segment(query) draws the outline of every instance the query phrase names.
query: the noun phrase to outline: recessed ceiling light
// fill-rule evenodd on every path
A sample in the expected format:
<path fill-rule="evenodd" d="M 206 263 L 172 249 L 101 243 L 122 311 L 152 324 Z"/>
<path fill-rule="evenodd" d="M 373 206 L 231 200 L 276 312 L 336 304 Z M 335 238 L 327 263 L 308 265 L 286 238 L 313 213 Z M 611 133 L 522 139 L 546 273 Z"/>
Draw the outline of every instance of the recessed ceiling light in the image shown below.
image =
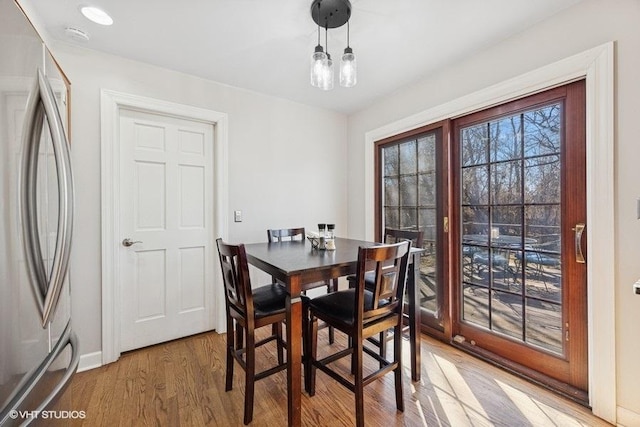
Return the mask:
<path fill-rule="evenodd" d="M 98 24 L 107 26 L 113 24 L 113 19 L 103 10 L 96 7 L 90 6 L 82 6 L 80 9 L 81 13 L 88 19 Z"/>

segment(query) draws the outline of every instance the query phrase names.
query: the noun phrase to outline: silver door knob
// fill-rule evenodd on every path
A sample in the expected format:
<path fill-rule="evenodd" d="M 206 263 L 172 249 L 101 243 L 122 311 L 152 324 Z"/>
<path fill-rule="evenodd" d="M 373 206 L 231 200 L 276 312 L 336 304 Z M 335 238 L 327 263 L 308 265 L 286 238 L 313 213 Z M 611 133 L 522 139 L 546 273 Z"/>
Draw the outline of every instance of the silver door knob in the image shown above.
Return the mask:
<path fill-rule="evenodd" d="M 129 238 L 125 238 L 122 242 L 122 245 L 126 247 L 129 247 L 137 243 L 142 243 L 142 241 L 133 241 Z"/>

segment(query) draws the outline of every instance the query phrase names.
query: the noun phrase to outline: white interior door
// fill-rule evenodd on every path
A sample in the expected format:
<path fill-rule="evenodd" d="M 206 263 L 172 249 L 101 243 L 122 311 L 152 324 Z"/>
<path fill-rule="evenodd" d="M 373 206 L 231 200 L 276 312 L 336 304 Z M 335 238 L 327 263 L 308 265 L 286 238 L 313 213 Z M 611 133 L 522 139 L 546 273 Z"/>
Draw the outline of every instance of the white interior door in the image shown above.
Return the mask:
<path fill-rule="evenodd" d="M 123 109 L 120 113 L 120 201 L 121 211 L 119 228 L 121 240 L 128 239 L 135 243 L 130 246 L 120 245 L 121 333 L 121 352 L 213 329 L 213 268 L 215 256 L 213 249 L 213 126 L 206 123 Z"/>

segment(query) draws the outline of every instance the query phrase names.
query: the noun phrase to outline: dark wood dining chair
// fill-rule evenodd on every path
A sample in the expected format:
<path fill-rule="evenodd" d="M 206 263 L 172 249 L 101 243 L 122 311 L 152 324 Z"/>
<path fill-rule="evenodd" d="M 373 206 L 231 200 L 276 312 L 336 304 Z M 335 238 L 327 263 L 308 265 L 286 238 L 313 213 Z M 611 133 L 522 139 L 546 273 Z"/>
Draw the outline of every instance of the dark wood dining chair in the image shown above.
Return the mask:
<path fill-rule="evenodd" d="M 267 229 L 268 238 L 268 242 L 272 243 L 284 241 L 299 240 L 303 240 L 306 238 L 305 227 L 297 227 L 299 228 L 277 229 Z M 304 293 L 309 290 L 321 287 L 326 287 L 327 293 L 334 292 L 338 289 L 338 279 L 332 279 L 334 280 L 329 280 L 311 283 L 303 285 L 301 290 Z M 329 326 L 329 340 L 330 344 L 334 344 L 334 329 Z M 277 278 L 272 278 L 275 283 Z"/>
<path fill-rule="evenodd" d="M 400 242 L 401 241 L 407 240 L 411 241 L 412 247 L 419 248 L 423 248 L 423 231 L 413 230 L 405 230 L 389 228 L 385 228 L 382 241 L 387 244 Z M 380 356 L 385 357 L 387 349 L 387 344 L 388 336 L 387 331 L 382 331 L 378 338 L 372 337 L 368 340 L 380 348 Z M 374 272 L 369 272 L 365 274 L 365 285 L 368 290 L 374 287 Z M 356 277 L 350 274 L 347 278 L 350 287 L 354 287 Z M 408 318 L 408 316 L 405 312 L 404 318 Z M 419 268 L 419 266 L 414 266 L 415 268 Z"/>
<path fill-rule="evenodd" d="M 220 238 L 216 240 L 222 272 L 224 285 L 227 326 L 226 365 L 226 380 L 225 391 L 231 390 L 233 382 L 234 358 L 245 371 L 244 425 L 249 424 L 253 417 L 254 382 L 286 369 L 286 364 L 283 360 L 283 352 L 285 344 L 282 338 L 282 324 L 286 316 L 286 290 L 280 285 L 275 283 L 252 289 L 244 244 L 234 245 L 225 244 Z M 256 348 L 274 340 L 276 341 L 278 356 L 278 365 L 257 373 L 255 352 Z M 272 334 L 256 343 L 255 330 L 272 324 Z"/>
<path fill-rule="evenodd" d="M 402 384 L 402 341 L 401 332 L 403 320 L 403 299 L 411 241 L 403 241 L 399 243 L 363 248 L 359 248 L 356 275 L 355 287 L 310 299 L 306 307 L 307 312 L 303 319 L 307 352 L 304 357 L 305 387 L 311 397 L 315 394 L 316 369 L 323 371 L 355 394 L 356 424 L 360 427 L 364 426 L 364 387 L 389 372 L 394 372 L 396 406 L 399 411 L 404 411 Z M 346 348 L 319 360 L 317 358 L 317 342 L 318 318 L 346 334 L 349 338 L 352 344 Z M 393 360 L 388 360 L 364 345 L 364 340 L 390 328 L 394 329 L 394 343 Z M 346 356 L 352 356 L 353 382 L 329 365 L 330 364 Z M 379 369 L 365 377 L 363 370 L 363 361 L 365 353 L 377 360 L 381 365 Z M 366 289 L 365 274 L 373 270 L 373 288 Z"/>

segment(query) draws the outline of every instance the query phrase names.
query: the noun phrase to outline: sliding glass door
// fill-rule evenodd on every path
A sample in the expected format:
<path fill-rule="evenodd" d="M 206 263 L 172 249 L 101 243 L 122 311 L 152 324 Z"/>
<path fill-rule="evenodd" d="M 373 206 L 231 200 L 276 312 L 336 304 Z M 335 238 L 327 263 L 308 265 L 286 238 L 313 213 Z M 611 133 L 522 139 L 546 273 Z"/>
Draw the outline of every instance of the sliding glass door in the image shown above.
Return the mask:
<path fill-rule="evenodd" d="M 582 233 L 586 224 L 584 127 L 584 82 L 578 82 L 458 119 L 453 121 L 453 143 L 456 253 L 453 332 L 475 347 L 527 367 L 570 385 L 580 394 L 587 391 L 586 328 L 586 284 L 585 251 Z"/>

